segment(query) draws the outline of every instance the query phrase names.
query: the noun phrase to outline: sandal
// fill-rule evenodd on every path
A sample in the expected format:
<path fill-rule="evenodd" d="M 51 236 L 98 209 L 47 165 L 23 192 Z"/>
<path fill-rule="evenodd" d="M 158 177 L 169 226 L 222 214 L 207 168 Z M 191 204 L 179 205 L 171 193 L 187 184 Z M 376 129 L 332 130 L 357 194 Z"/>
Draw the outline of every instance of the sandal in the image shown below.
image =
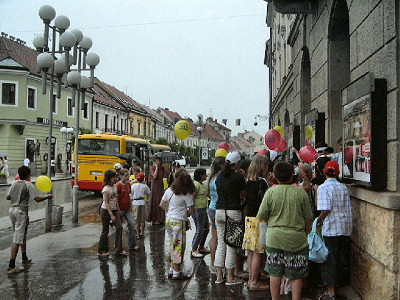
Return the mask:
<path fill-rule="evenodd" d="M 264 291 L 269 289 L 269 285 L 267 284 L 258 283 L 254 285 L 248 285 L 247 287 L 249 291 Z"/>
<path fill-rule="evenodd" d="M 138 246 L 136 246 L 132 248 L 127 249 L 130 250 L 136 251 L 140 249 L 140 246 L 136 245 Z"/>
<path fill-rule="evenodd" d="M 121 256 L 126 256 L 129 254 L 125 251 L 120 252 L 116 253 L 116 255 Z"/>
<path fill-rule="evenodd" d="M 220 280 L 222 281 L 217 281 L 216 279 L 214 283 L 216 284 L 220 284 L 224 282 L 224 279 Z"/>
<path fill-rule="evenodd" d="M 225 285 L 228 286 L 232 286 L 240 284 L 243 284 L 244 282 L 240 280 L 235 280 L 231 282 L 226 282 Z"/>
<path fill-rule="evenodd" d="M 186 280 L 190 279 L 190 276 L 182 273 L 181 273 L 177 276 L 172 276 L 172 280 Z"/>

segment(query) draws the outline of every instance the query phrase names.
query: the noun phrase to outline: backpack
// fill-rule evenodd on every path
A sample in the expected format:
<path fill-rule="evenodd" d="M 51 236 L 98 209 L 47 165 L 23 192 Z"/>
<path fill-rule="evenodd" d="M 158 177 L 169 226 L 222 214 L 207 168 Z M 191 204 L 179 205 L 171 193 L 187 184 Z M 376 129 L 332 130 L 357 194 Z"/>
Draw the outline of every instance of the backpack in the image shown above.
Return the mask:
<path fill-rule="evenodd" d="M 328 248 L 326 247 L 322 236 L 319 235 L 316 231 L 316 226 L 318 219 L 317 217 L 313 222 L 312 226 L 312 230 L 310 234 L 308 235 L 309 253 L 309 260 L 314 261 L 312 262 L 322 263 L 326 261 L 328 256 L 329 252 Z"/>

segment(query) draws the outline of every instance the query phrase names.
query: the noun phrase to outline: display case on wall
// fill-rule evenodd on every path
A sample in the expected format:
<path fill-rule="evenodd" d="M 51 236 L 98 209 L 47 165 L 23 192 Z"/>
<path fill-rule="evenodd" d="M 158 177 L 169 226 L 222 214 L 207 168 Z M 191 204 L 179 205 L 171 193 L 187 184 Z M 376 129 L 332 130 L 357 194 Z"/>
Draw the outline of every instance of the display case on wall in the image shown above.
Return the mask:
<path fill-rule="evenodd" d="M 352 83 L 342 91 L 343 119 L 343 133 L 342 172 L 343 178 L 355 183 L 369 187 L 374 190 L 385 190 L 387 182 L 387 88 L 385 79 L 376 79 L 372 73 L 367 73 L 356 81 Z"/>

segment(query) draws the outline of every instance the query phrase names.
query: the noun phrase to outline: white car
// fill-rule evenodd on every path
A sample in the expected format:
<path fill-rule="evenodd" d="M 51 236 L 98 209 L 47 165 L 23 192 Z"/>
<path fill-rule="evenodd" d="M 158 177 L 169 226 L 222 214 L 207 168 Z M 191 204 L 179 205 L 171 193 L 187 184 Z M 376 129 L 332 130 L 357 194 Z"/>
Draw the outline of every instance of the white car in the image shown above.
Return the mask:
<path fill-rule="evenodd" d="M 174 161 L 178 163 L 179 163 L 181 167 L 185 168 L 186 164 L 186 160 L 184 156 L 181 156 L 181 158 Z"/>

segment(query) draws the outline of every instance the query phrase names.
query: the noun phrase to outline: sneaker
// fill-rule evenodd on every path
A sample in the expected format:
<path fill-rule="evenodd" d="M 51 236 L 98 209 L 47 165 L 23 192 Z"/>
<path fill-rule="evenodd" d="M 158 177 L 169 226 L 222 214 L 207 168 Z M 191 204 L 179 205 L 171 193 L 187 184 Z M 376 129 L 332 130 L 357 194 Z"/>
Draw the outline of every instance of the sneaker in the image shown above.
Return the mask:
<path fill-rule="evenodd" d="M 108 256 L 111 254 L 109 252 L 105 252 L 103 253 L 97 253 L 99 257 L 100 256 Z"/>
<path fill-rule="evenodd" d="M 172 276 L 172 280 L 186 280 L 190 279 L 190 276 L 182 273 L 181 273 L 177 276 Z"/>
<path fill-rule="evenodd" d="M 124 257 L 128 256 L 128 253 L 125 251 L 121 251 L 123 252 L 114 253 L 118 256 L 120 256 Z"/>
<path fill-rule="evenodd" d="M 322 295 L 318 297 L 320 298 L 317 299 L 322 300 L 334 300 L 336 299 L 335 295 L 329 296 L 331 295 L 325 294 Z"/>
<path fill-rule="evenodd" d="M 204 256 L 204 255 L 197 251 L 192 251 L 191 253 L 191 257 L 194 258 L 203 258 Z"/>
<path fill-rule="evenodd" d="M 8 267 L 7 272 L 9 274 L 13 274 L 18 273 L 22 271 L 24 270 L 18 267 L 13 267 L 15 268 Z"/>
<path fill-rule="evenodd" d="M 30 259 L 26 260 L 23 260 L 22 262 L 22 266 L 25 268 L 33 261 Z"/>

